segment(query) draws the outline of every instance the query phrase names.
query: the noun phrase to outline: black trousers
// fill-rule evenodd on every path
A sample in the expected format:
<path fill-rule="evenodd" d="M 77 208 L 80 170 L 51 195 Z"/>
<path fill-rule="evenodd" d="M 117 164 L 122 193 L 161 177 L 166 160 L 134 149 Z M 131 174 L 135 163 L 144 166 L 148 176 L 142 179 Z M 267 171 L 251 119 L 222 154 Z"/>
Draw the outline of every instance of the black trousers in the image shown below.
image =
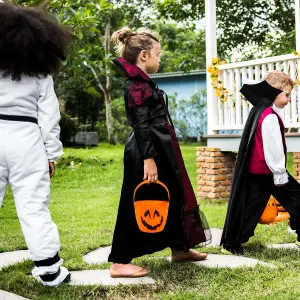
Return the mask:
<path fill-rule="evenodd" d="M 300 185 L 289 173 L 289 182 L 282 186 L 275 186 L 273 179 L 273 174 L 263 175 L 250 174 L 248 185 L 248 191 L 247 204 L 244 213 L 243 229 L 241 239 L 241 243 L 244 243 L 248 241 L 250 237 L 254 235 L 254 231 L 266 206 L 271 195 L 273 195 L 276 199 L 290 215 L 290 224 L 292 229 L 300 233 Z"/>

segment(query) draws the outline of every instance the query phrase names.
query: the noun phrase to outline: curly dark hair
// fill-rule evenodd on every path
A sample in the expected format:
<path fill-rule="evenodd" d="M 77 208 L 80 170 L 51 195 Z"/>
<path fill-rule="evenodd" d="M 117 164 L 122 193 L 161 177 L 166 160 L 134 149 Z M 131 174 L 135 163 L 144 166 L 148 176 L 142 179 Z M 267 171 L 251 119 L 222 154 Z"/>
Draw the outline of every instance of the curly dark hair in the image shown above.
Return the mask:
<path fill-rule="evenodd" d="M 67 52 L 72 39 L 72 32 L 69 28 L 60 24 L 51 14 L 36 8 L 32 8 L 16 6 L 6 3 L 0 3 L 0 69 L 4 71 L 4 75 L 11 75 L 13 80 L 20 80 L 22 74 L 33 76 L 46 76 L 54 73 L 58 71 L 61 61 L 66 59 Z"/>

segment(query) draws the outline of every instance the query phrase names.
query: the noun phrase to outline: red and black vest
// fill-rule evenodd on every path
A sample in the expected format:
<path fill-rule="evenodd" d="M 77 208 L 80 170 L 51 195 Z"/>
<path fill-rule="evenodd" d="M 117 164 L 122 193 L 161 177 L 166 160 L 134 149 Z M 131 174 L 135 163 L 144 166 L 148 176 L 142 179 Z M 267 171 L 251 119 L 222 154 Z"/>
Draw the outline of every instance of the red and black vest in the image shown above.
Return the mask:
<path fill-rule="evenodd" d="M 280 127 L 285 157 L 286 158 L 287 151 L 285 139 L 285 128 L 282 120 L 280 116 L 269 106 L 262 114 L 259 120 L 254 134 L 252 147 L 251 149 L 249 165 L 249 172 L 253 174 L 268 174 L 272 173 L 267 164 L 265 159 L 264 152 L 262 136 L 262 124 L 264 120 L 268 115 L 273 114 L 277 116 Z"/>

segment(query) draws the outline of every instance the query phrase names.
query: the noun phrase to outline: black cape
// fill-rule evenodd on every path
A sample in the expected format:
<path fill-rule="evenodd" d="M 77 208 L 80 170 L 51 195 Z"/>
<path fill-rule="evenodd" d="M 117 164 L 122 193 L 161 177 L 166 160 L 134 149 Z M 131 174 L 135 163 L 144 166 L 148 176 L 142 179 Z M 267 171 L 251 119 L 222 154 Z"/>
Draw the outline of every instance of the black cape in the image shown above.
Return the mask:
<path fill-rule="evenodd" d="M 265 81 L 260 82 L 260 83 L 252 85 L 244 84 L 240 91 L 253 106 L 251 110 L 244 128 L 238 152 L 233 179 L 225 223 L 220 245 L 232 246 L 236 246 L 242 243 L 241 238 L 243 227 L 244 212 L 247 202 L 247 185 L 249 173 L 248 169 L 252 143 L 255 131 L 260 118 L 265 109 L 272 105 L 275 99 L 282 91 L 271 86 Z"/>

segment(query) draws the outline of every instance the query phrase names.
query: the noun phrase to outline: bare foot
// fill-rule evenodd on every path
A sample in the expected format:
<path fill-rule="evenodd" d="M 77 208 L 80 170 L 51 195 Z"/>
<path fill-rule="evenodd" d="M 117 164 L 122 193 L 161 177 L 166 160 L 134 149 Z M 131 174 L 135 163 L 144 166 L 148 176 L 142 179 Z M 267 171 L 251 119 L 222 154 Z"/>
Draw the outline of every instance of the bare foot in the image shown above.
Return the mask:
<path fill-rule="evenodd" d="M 110 276 L 115 278 L 116 277 L 142 277 L 148 275 L 149 271 L 149 269 L 141 267 L 131 264 L 117 264 L 115 263 L 111 266 L 110 271 Z"/>
<path fill-rule="evenodd" d="M 208 253 L 200 253 L 195 250 L 191 249 L 187 252 L 175 250 L 176 249 L 171 249 L 172 251 L 172 260 L 173 262 L 190 261 L 201 261 L 206 259 L 208 255 L 206 254 Z"/>

